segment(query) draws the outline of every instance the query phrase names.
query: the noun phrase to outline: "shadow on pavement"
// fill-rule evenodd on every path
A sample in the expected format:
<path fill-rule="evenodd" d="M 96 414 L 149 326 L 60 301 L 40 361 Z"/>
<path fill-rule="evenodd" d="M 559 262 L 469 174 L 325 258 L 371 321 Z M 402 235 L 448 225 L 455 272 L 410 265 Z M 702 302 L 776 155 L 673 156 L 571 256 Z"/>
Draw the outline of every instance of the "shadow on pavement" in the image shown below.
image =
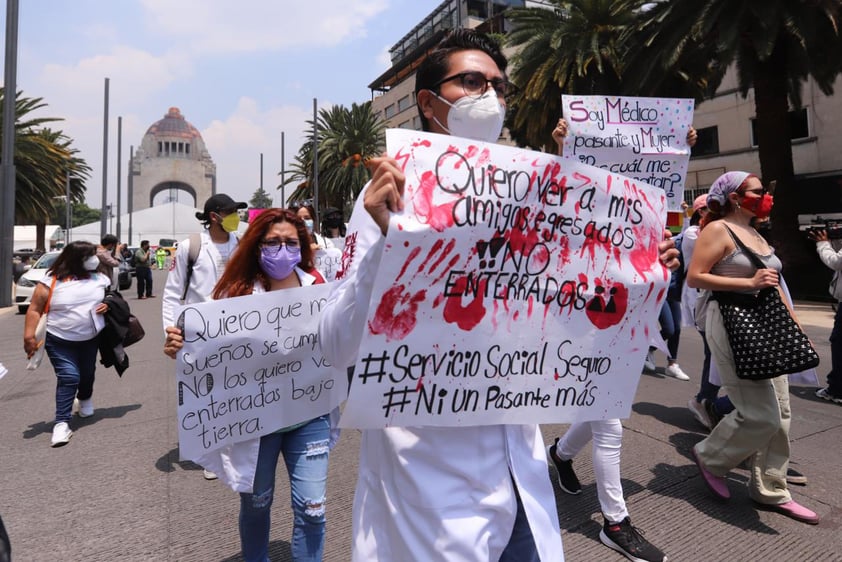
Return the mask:
<path fill-rule="evenodd" d="M 290 543 L 286 541 L 270 541 L 269 545 L 268 556 L 270 560 L 281 562 L 293 562 Z M 238 554 L 223 559 L 219 562 L 243 562 L 242 554 Z"/>
<path fill-rule="evenodd" d="M 91 425 L 103 419 L 114 419 L 123 417 L 130 412 L 141 408 L 141 404 L 131 404 L 131 405 L 103 408 L 96 408 L 93 416 L 86 418 L 82 418 L 75 414 L 70 427 L 77 429 Z M 23 431 L 23 438 L 30 439 L 36 437 L 44 433 L 51 433 L 54 425 L 54 420 L 47 422 L 42 421 L 30 425 L 29 428 Z"/>
<path fill-rule="evenodd" d="M 179 459 L 179 451 L 178 447 L 175 447 L 157 459 L 154 465 L 159 472 L 170 473 L 175 471 L 177 466 L 183 470 L 193 471 L 198 470 L 202 470 L 201 466 L 189 460 L 181 461 Z"/>
<path fill-rule="evenodd" d="M 638 414 L 652 417 L 665 424 L 673 426 L 685 432 L 693 432 L 699 434 L 706 433 L 706 429 L 697 422 L 692 413 L 687 407 L 672 407 L 657 403 L 643 402 L 637 402 L 632 405 L 632 411 Z"/>

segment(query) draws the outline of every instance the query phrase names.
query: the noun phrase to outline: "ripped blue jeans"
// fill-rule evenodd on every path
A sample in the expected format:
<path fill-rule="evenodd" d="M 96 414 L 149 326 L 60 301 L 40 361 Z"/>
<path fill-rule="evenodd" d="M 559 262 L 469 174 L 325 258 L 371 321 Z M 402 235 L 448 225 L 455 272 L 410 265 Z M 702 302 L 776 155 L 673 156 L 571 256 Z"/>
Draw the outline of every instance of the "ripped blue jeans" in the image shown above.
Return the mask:
<path fill-rule="evenodd" d="M 291 545 L 293 561 L 321 561 L 325 535 L 325 502 L 328 465 L 328 446 L 330 431 L 328 415 L 324 415 L 290 431 L 277 432 L 261 437 L 253 493 L 241 493 L 239 528 L 243 558 L 247 562 L 267 562 L 270 530 L 270 519 L 278 458 L 283 454 L 290 481 L 293 516 L 293 529 Z"/>

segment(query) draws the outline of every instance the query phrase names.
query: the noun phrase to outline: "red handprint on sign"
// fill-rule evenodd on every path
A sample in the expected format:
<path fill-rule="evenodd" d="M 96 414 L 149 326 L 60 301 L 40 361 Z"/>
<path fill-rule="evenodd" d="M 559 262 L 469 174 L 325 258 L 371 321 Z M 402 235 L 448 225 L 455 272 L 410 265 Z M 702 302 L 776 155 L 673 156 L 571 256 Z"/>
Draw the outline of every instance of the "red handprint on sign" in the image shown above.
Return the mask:
<path fill-rule="evenodd" d="M 418 246 L 410 252 L 393 285 L 384 293 L 368 326 L 370 333 L 377 335 L 385 335 L 387 340 L 401 340 L 413 331 L 417 322 L 419 306 L 427 300 L 427 293 L 430 288 L 439 283 L 461 258 L 460 254 L 454 252 L 455 242 L 452 238 L 448 243 L 439 238 L 433 244 L 425 258 L 419 262 L 413 274 L 405 279 L 407 272 L 421 253 L 422 249 Z M 437 308 L 444 298 L 442 294 L 433 299 L 431 308 Z"/>

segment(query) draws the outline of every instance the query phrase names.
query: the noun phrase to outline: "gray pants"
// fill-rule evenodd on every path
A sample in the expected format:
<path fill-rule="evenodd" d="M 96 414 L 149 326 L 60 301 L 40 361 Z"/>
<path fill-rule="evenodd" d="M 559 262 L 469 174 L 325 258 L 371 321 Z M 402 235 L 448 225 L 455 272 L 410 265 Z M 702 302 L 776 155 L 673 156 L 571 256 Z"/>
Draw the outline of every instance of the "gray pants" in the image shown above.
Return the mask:
<path fill-rule="evenodd" d="M 735 405 L 735 410 L 722 419 L 709 436 L 695 447 L 702 464 L 715 475 L 724 476 L 745 459 L 751 458 L 751 475 L 749 485 L 749 494 L 752 499 L 762 504 L 781 504 L 791 500 L 785 479 L 790 455 L 789 432 L 791 417 L 787 376 L 779 376 L 771 379 L 755 381 L 737 378 L 732 353 L 717 302 L 711 301 L 708 308 L 706 324 L 706 334 L 713 358 L 719 370 L 723 390 Z"/>

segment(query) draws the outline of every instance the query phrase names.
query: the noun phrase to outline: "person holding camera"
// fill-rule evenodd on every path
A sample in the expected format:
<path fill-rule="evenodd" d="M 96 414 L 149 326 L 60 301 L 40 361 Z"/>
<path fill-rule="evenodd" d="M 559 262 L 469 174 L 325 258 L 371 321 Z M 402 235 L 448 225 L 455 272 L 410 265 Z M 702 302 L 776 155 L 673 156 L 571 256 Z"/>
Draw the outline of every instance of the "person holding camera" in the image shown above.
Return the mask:
<path fill-rule="evenodd" d="M 842 406 L 842 352 L 842 306 L 837 306 L 833 326 L 830 337 L 831 349 L 831 369 L 827 376 L 827 387 L 819 388 L 815 396 Z M 815 229 L 808 232 L 808 237 L 815 242 L 817 251 L 822 262 L 834 272 L 829 289 L 830 294 L 839 302 L 842 300 L 842 250 L 837 251 L 832 247 L 826 229 Z"/>

